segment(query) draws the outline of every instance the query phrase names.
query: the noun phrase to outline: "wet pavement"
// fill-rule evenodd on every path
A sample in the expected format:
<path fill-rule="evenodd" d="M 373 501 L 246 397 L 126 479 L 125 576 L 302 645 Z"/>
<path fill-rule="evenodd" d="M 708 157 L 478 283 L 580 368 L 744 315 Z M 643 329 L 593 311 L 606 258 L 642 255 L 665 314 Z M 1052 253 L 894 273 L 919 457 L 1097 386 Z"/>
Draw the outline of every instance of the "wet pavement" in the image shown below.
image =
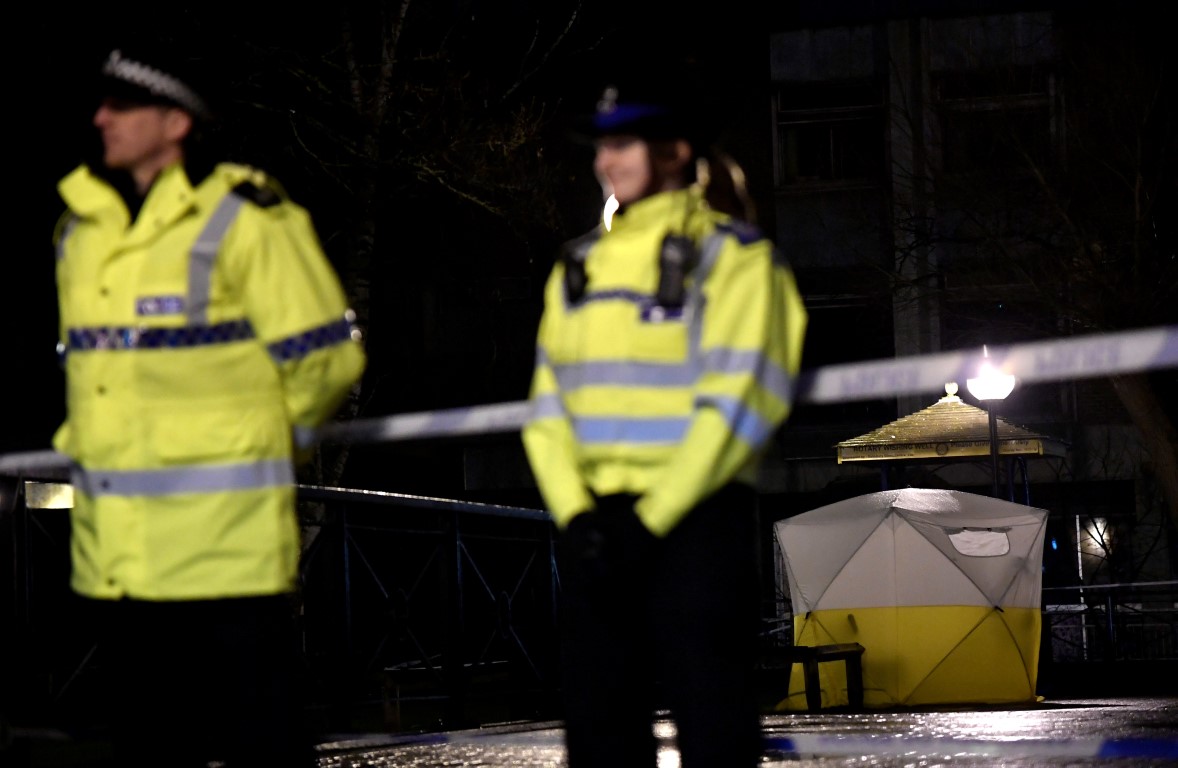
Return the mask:
<path fill-rule="evenodd" d="M 976 768 L 996 766 L 1011 768 L 1073 768 L 1099 766 L 1145 767 L 1178 766 L 1178 696 L 1047 699 L 1035 704 L 1006 707 L 800 712 L 766 715 L 762 722 L 766 742 L 761 765 L 788 768 Z M 560 721 L 506 723 L 459 731 L 337 734 L 326 737 L 319 746 L 321 768 L 561 768 L 566 765 Z M 18 729 L 0 740 L 0 767 L 17 768 L 104 766 L 102 748 L 51 730 Z M 661 716 L 653 724 L 660 743 L 658 768 L 679 768 L 673 723 Z M 160 766 L 168 766 L 167 755 L 161 755 Z"/>
<path fill-rule="evenodd" d="M 874 766 L 904 768 L 1007 766 L 1015 768 L 1059 768 L 1079 766 L 1178 766 L 1178 697 L 1055 700 L 1013 708 L 794 713 L 767 716 L 764 720 L 765 750 L 761 765 L 803 768 L 830 768 Z M 430 768 L 476 766 L 555 768 L 566 764 L 560 722 L 510 724 L 442 733 L 358 736 L 321 744 L 320 768 Z M 674 744 L 674 725 L 663 717 L 654 724 L 660 743 L 658 768 L 677 768 L 680 762 Z"/>

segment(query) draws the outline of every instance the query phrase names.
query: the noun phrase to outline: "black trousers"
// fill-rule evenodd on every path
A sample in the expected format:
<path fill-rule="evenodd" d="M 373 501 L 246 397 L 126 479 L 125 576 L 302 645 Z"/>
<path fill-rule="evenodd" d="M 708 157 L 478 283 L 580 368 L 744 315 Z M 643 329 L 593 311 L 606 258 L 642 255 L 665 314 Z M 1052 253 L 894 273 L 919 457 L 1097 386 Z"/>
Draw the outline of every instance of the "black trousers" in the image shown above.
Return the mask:
<path fill-rule="evenodd" d="M 243 766 L 315 766 L 313 742 L 303 725 L 303 692 L 299 682 L 301 665 L 292 605 L 285 595 L 203 601 L 154 602 L 127 600 L 114 602 L 91 600 L 85 602 L 100 626 L 98 656 L 111 696 L 107 713 L 116 766 L 204 766 L 218 760 L 228 768 Z"/>
<path fill-rule="evenodd" d="M 657 539 L 644 529 L 633 512 L 634 496 L 600 498 L 595 520 L 569 526 L 560 539 L 563 690 L 569 767 L 652 768 L 658 763 L 651 719 L 655 709 L 669 708 L 677 729 L 677 743 L 683 768 L 740 768 L 759 764 L 762 747 L 759 713 L 754 681 L 759 615 L 754 494 L 745 486 L 729 485 L 695 509 L 665 538 Z"/>

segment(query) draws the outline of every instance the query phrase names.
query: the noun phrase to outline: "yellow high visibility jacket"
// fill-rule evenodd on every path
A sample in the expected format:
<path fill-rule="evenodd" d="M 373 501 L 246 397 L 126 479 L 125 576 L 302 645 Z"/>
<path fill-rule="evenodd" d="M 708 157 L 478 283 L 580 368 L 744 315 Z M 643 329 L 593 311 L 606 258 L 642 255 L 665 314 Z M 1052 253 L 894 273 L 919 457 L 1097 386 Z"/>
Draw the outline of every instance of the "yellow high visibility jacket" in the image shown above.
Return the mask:
<path fill-rule="evenodd" d="M 61 342 L 66 374 L 67 419 L 54 436 L 54 447 L 74 460 L 75 507 L 71 514 L 72 588 L 92 598 L 201 599 L 284 593 L 294 588 L 300 550 L 292 456 L 305 449 L 315 427 L 333 415 L 363 371 L 366 358 L 340 283 L 323 252 L 308 215 L 259 170 L 223 163 L 194 189 L 180 164 L 162 171 L 134 221 L 118 192 L 82 165 L 57 186 L 67 208 L 56 233 Z"/>
<path fill-rule="evenodd" d="M 555 522 L 563 527 L 577 514 L 593 508 L 595 496 L 622 493 L 639 495 L 635 511 L 654 534 L 665 535 L 699 502 L 732 480 L 755 481 L 757 464 L 771 437 L 790 412 L 807 319 L 792 273 L 768 240 L 753 228 L 707 208 L 694 188 L 658 194 L 635 203 L 581 241 L 586 287 L 580 299 L 569 294 L 564 261 L 556 265 L 547 283 L 530 398 L 532 412 L 521 435 L 538 487 Z M 659 253 L 667 234 L 686 236 L 695 246 L 699 261 L 685 281 L 686 299 L 681 309 L 665 309 L 654 302 L 661 271 Z"/>

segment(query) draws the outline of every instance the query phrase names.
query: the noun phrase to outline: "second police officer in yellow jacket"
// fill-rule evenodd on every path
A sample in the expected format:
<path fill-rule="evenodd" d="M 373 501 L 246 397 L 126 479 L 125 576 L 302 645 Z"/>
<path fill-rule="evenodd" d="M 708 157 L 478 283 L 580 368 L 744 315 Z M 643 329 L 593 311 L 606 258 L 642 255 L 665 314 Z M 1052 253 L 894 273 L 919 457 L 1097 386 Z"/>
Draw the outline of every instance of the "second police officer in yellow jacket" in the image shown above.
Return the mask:
<path fill-rule="evenodd" d="M 74 461 L 75 506 L 71 514 L 72 589 L 92 603 L 106 628 L 100 648 L 123 696 L 108 708 L 119 758 L 127 764 L 203 765 L 214 759 L 232 764 L 314 764 L 309 741 L 301 728 L 290 595 L 295 591 L 301 545 L 295 506 L 295 463 L 310 453 L 315 428 L 333 415 L 363 371 L 365 358 L 341 284 L 327 260 L 306 211 L 288 199 L 273 180 L 254 168 L 221 162 L 202 145 L 212 117 L 206 93 L 195 86 L 197 72 L 167 50 L 142 47 L 112 52 L 103 69 L 100 102 L 92 120 L 102 142 L 101 157 L 84 163 L 59 183 L 66 210 L 56 236 L 61 342 L 66 378 L 67 414 L 53 445 Z"/>
<path fill-rule="evenodd" d="M 807 317 L 791 271 L 771 242 L 735 210 L 721 210 L 720 192 L 740 190 L 739 169 L 714 150 L 715 122 L 699 105 L 701 94 L 673 76 L 607 87 L 587 132 L 594 139 L 596 176 L 619 207 L 590 233 L 568 244 L 547 282 L 531 396 L 533 412 L 522 436 L 537 485 L 560 531 L 566 741 L 570 768 L 656 765 L 651 712 L 668 705 L 676 725 L 681 764 L 686 768 L 756 765 L 760 754 L 759 714 L 752 681 L 759 617 L 754 489 L 759 458 L 791 410 Z"/>

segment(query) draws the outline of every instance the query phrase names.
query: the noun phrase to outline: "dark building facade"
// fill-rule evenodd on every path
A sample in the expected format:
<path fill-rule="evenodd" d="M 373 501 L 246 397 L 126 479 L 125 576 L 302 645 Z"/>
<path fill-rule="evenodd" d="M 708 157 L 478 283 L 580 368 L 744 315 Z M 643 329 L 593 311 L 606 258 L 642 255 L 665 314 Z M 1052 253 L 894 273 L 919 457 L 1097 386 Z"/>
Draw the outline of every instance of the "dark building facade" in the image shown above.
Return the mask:
<path fill-rule="evenodd" d="M 980 348 L 1118 327 L 1110 321 L 1115 294 L 1091 294 L 1089 261 L 1064 255 L 1075 241 L 1107 242 L 1091 211 L 1079 208 L 1077 185 L 1062 183 L 1085 159 L 1079 133 L 1086 130 L 1112 147 L 1121 129 L 1094 130 L 1102 106 L 1091 101 L 1101 67 L 1077 68 L 1074 59 L 1092 54 L 1093 29 L 1110 50 L 1121 32 L 1103 34 L 1097 13 L 1064 13 L 1061 9 L 1017 10 L 1002 4 L 868 4 L 838 12 L 809 9 L 804 2 L 770 37 L 770 60 L 775 238 L 794 265 L 812 317 L 804 367 Z M 1158 458 L 1107 380 L 1093 379 L 1022 385 L 996 406 L 1002 418 L 1069 444 L 1065 456 L 1030 459 L 1024 468 L 1004 462 L 1006 473 L 1018 472 L 1033 504 L 1051 510 L 1048 583 L 1110 583 L 1174 578 L 1175 533 L 1158 480 Z M 881 489 L 879 466 L 836 464 L 834 445 L 934 404 L 938 393 L 885 400 L 798 407 L 778 446 L 783 459 L 768 469 L 765 487 L 780 498 L 779 511 L 789 515 L 843 495 Z M 903 483 L 989 493 L 990 467 L 984 462 L 907 462 Z M 1160 315 L 1120 317 L 1121 327 L 1148 327 Z M 1113 26 L 1149 25 L 1130 8 Z M 1111 246 L 1101 266 L 1117 273 Z M 1148 86 L 1128 79 L 1124 92 Z"/>

